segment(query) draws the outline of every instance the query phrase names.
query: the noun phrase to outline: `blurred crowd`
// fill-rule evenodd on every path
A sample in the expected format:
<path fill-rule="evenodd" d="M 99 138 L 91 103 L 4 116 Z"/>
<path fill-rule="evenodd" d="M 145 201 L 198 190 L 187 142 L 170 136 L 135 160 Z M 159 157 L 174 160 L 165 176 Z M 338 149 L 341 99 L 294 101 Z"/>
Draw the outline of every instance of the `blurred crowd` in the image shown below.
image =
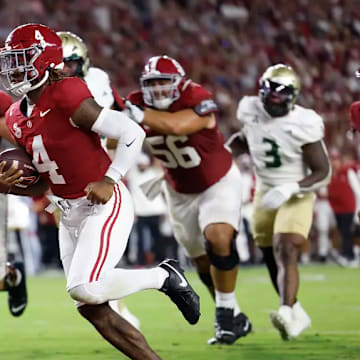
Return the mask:
<path fill-rule="evenodd" d="M 81 36 L 89 48 L 91 64 L 107 71 L 120 94 L 124 96 L 139 85 L 139 79 L 144 63 L 153 55 L 166 54 L 175 58 L 183 65 L 189 78 L 204 85 L 213 92 L 220 109 L 219 124 L 226 137 L 233 131 L 237 103 L 244 94 L 257 94 L 258 80 L 262 73 L 269 65 L 280 62 L 292 65 L 300 76 L 302 87 L 299 103 L 306 107 L 312 108 L 322 115 L 326 126 L 326 141 L 329 149 L 351 157 L 355 162 L 360 158 L 359 147 L 350 140 L 348 113 L 350 104 L 360 98 L 360 81 L 353 76 L 360 64 L 360 2 L 356 0 L 266 0 L 91 0 L 23 0 L 20 7 L 18 1 L 0 0 L 0 41 L 3 42 L 7 35 L 15 26 L 29 22 L 43 23 L 58 31 L 71 31 Z M 145 253 L 150 245 L 147 241 L 140 244 Z M 143 261 L 150 262 L 147 254 L 142 253 Z"/>
<path fill-rule="evenodd" d="M 360 86 L 354 75 L 360 63 L 360 3 L 356 0 L 299 0 L 295 1 L 279 0 L 132 0 L 29 0 L 18 5 L 18 1 L 1 0 L 0 5 L 0 38 L 4 39 L 14 26 L 29 22 L 43 23 L 57 30 L 71 31 L 81 36 L 88 45 L 92 64 L 108 71 L 121 95 L 125 95 L 138 86 L 138 78 L 144 64 L 150 56 L 164 54 L 174 57 L 183 65 L 189 77 L 212 90 L 221 108 L 219 120 L 226 135 L 231 132 L 237 102 L 244 94 L 255 93 L 257 89 L 257 80 L 267 66 L 279 62 L 292 65 L 299 74 L 302 82 L 301 105 L 313 108 L 323 115 L 326 124 L 328 145 L 341 149 L 349 146 L 345 135 L 348 128 L 348 114 L 349 104 L 360 96 Z"/>

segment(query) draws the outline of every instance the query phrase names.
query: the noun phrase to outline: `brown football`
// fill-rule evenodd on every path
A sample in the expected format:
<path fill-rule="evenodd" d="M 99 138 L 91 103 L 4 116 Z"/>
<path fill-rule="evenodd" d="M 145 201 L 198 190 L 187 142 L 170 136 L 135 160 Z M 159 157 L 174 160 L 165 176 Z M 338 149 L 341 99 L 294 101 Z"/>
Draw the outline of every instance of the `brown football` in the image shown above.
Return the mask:
<path fill-rule="evenodd" d="M 4 151 L 0 153 L 0 162 L 5 161 L 7 162 L 3 170 L 4 171 L 8 170 L 12 165 L 13 161 L 17 161 L 18 165 L 18 169 L 23 171 L 23 175 L 21 176 L 25 179 L 20 183 L 14 185 L 21 188 L 26 188 L 31 185 L 37 182 L 40 176 L 40 175 L 34 166 L 31 159 L 30 155 L 20 148 L 11 148 Z"/>

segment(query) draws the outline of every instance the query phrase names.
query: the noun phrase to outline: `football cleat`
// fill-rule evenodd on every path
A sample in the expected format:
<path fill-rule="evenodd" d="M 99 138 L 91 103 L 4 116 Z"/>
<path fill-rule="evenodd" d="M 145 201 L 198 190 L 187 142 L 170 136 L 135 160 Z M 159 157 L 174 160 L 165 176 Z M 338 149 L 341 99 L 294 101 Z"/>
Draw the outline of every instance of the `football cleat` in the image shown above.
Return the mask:
<path fill-rule="evenodd" d="M 232 344 L 238 339 L 245 336 L 252 331 L 252 325 L 247 317 L 244 313 L 240 313 L 234 317 L 233 314 L 233 309 L 229 309 L 221 307 L 216 308 L 215 332 L 215 337 L 208 340 L 208 345 L 219 344 Z"/>
<path fill-rule="evenodd" d="M 300 335 L 306 329 L 311 327 L 311 320 L 309 316 L 298 301 L 293 305 L 292 310 L 293 320 L 293 324 L 291 327 L 291 332 L 290 332 L 293 337 L 296 337 Z"/>
<path fill-rule="evenodd" d="M 24 311 L 27 305 L 27 300 L 26 279 L 24 267 L 22 262 L 16 262 L 9 265 L 10 272 L 17 270 L 21 273 L 21 278 L 20 283 L 16 286 L 12 286 L 7 283 L 8 299 L 9 310 L 13 316 L 17 317 L 21 315 Z M 11 277 L 10 273 L 8 276 Z"/>
<path fill-rule="evenodd" d="M 291 327 L 293 322 L 292 315 L 292 311 L 291 307 L 282 305 L 278 311 L 274 311 L 270 313 L 270 319 L 273 326 L 279 331 L 281 338 L 285 341 L 291 340 L 293 337 L 291 331 Z"/>
<path fill-rule="evenodd" d="M 198 322 L 200 315 L 200 304 L 199 297 L 193 289 L 185 277 L 184 271 L 180 266 L 178 261 L 170 259 L 168 259 L 157 265 L 165 270 L 169 273 L 169 274 L 160 290 L 166 294 L 174 302 L 185 318 L 190 324 L 195 324 Z"/>

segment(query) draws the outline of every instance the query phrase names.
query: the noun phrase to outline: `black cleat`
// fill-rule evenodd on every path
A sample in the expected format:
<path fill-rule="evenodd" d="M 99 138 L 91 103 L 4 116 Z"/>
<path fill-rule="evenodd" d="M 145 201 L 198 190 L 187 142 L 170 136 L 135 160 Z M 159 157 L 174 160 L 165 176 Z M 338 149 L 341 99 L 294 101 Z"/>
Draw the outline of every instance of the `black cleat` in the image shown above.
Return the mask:
<path fill-rule="evenodd" d="M 239 313 L 235 318 L 233 315 L 233 309 L 218 307 L 216 310 L 215 331 L 215 337 L 208 340 L 208 345 L 219 344 L 226 344 L 231 345 L 238 339 L 247 335 L 252 330 L 252 326 L 246 315 L 243 313 Z"/>
<path fill-rule="evenodd" d="M 21 279 L 20 283 L 16 286 L 12 286 L 8 284 L 6 286 L 8 293 L 8 301 L 9 309 L 12 315 L 16 317 L 20 316 L 24 311 L 27 305 L 27 300 L 26 279 L 24 267 L 23 262 L 17 262 L 10 264 L 10 269 L 14 270 L 18 270 L 21 274 Z"/>
<path fill-rule="evenodd" d="M 169 276 L 165 281 L 160 291 L 164 292 L 177 306 L 187 321 L 191 324 L 195 324 L 198 322 L 200 315 L 200 306 L 199 297 L 185 278 L 184 271 L 180 266 L 178 261 L 170 259 L 167 259 L 159 264 L 159 266 L 166 270 L 169 274 Z"/>

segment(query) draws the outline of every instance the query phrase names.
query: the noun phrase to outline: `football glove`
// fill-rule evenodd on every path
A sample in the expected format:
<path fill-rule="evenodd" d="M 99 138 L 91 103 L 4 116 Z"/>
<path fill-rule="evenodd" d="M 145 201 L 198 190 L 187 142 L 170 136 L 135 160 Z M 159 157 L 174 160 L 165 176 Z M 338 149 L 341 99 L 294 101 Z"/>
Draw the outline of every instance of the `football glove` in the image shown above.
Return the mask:
<path fill-rule="evenodd" d="M 131 119 L 139 124 L 140 124 L 143 122 L 144 118 L 144 111 L 138 106 L 132 103 L 131 101 L 127 100 L 125 102 L 125 111 L 126 113 Z"/>
<path fill-rule="evenodd" d="M 278 208 L 291 198 L 291 196 L 299 192 L 300 191 L 300 187 L 298 183 L 294 182 L 295 183 L 288 183 L 277 186 L 268 191 L 263 197 L 261 201 L 261 207 L 272 209 L 276 209 Z"/>

